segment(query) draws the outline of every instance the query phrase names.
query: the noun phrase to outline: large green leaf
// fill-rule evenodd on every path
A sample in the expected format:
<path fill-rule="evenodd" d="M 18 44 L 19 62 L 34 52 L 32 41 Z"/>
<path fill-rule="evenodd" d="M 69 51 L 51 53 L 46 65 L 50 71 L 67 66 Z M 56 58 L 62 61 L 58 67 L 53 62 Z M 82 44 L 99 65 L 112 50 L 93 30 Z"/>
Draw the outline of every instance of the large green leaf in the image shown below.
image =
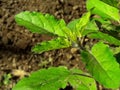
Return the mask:
<path fill-rule="evenodd" d="M 85 28 L 87 25 L 88 24 L 91 13 L 89 12 L 85 13 L 80 19 L 76 19 L 72 21 L 69 23 L 68 23 L 67 27 L 70 28 L 74 35 L 76 35 L 76 37 L 82 37 L 83 36 L 82 32 L 83 33 Z"/>
<path fill-rule="evenodd" d="M 94 79 L 92 79 L 92 78 L 80 75 L 81 74 L 85 74 L 80 70 L 69 70 L 65 67 L 61 66 L 62 67 L 53 67 L 46 69 L 42 69 L 31 74 L 30 77 L 22 79 L 21 81 L 17 83 L 17 85 L 11 90 L 59 90 L 61 88 L 65 88 L 68 84 L 68 83 L 76 90 L 97 90 L 96 87 L 96 85 Z"/>
<path fill-rule="evenodd" d="M 60 19 L 62 20 L 59 20 L 55 19 L 52 15 L 46 14 L 45 15 L 41 13 L 36 12 L 32 12 L 26 11 L 25 12 L 21 12 L 21 13 L 16 15 L 15 18 L 15 19 L 18 24 L 27 28 L 32 32 L 35 33 L 45 34 L 56 35 L 66 37 L 66 35 L 61 29 L 61 27 L 66 27 L 66 25 L 64 21 L 65 20 Z"/>
<path fill-rule="evenodd" d="M 92 11 L 93 14 L 97 14 L 101 16 L 102 17 L 112 19 L 118 21 L 120 20 L 119 11 L 120 10 L 107 4 L 102 1 L 98 0 L 87 0 L 87 4 L 85 5 L 87 5 L 87 9 L 88 11 Z M 109 0 L 109 1 L 110 1 L 111 0 Z"/>
<path fill-rule="evenodd" d="M 103 40 L 109 42 L 110 44 L 119 45 L 120 45 L 120 40 L 119 40 L 114 37 L 102 32 L 99 32 L 95 31 L 97 32 L 93 32 L 88 35 L 88 37 L 92 38 L 97 39 Z"/>
<path fill-rule="evenodd" d="M 93 46 L 91 52 L 89 51 L 82 51 L 81 56 L 82 54 L 82 57 L 86 64 L 86 66 L 89 71 L 93 77 L 105 87 L 108 88 L 118 88 L 120 85 L 120 77 L 119 79 L 120 73 L 120 69 L 119 65 L 116 60 L 112 53 L 112 52 L 107 45 L 106 45 L 101 42 L 99 42 Z"/>
<path fill-rule="evenodd" d="M 35 45 L 32 49 L 33 52 L 40 53 L 47 51 L 52 50 L 63 48 L 67 48 L 67 47 L 71 46 L 71 42 L 67 39 L 58 37 L 58 38 L 53 39 L 49 41 L 44 41 L 39 44 Z"/>

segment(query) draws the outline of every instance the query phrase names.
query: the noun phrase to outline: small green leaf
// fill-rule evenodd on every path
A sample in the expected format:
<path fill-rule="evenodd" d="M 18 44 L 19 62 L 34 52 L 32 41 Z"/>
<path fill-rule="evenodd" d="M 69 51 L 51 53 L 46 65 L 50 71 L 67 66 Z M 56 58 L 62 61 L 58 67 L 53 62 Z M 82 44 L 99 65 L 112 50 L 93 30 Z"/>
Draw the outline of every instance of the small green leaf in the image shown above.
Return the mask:
<path fill-rule="evenodd" d="M 68 23 L 67 27 L 71 29 L 73 33 L 76 29 L 76 25 L 79 21 L 81 19 L 74 19 L 74 20 Z"/>
<path fill-rule="evenodd" d="M 71 75 L 71 77 L 69 79 L 70 86 L 71 84 L 73 87 L 77 87 L 73 89 L 78 90 L 97 90 L 96 84 L 92 78 L 88 73 L 83 73 L 81 70 L 77 69 L 72 69 L 70 70 L 73 75 Z"/>
<path fill-rule="evenodd" d="M 92 11 L 93 14 L 97 14 L 101 16 L 102 17 L 107 18 L 118 21 L 119 23 L 120 18 L 119 13 L 119 9 L 118 9 L 107 4 L 102 1 L 98 0 L 87 0 L 87 5 L 86 3 L 87 7 L 87 10 L 90 11 Z M 93 10 L 91 10 L 91 9 L 92 9 Z"/>
<path fill-rule="evenodd" d="M 104 30 L 113 31 L 119 31 L 117 30 L 116 30 L 116 26 L 112 24 L 113 23 L 109 20 L 103 20 L 105 19 L 98 17 L 100 18 L 96 17 L 98 18 L 93 18 L 93 22 L 94 21 L 97 23 L 98 27 L 104 29 Z"/>
<path fill-rule="evenodd" d="M 77 28 L 80 32 L 81 34 L 83 32 L 85 28 L 89 21 L 91 13 L 89 12 L 88 12 L 84 14 L 83 15 L 80 19 L 76 25 L 76 30 Z"/>
<path fill-rule="evenodd" d="M 92 52 L 84 51 L 82 51 L 82 55 L 81 53 L 83 59 L 86 64 L 86 66 L 89 71 L 94 78 L 105 87 L 108 88 L 118 88 L 120 85 L 120 78 L 118 78 L 120 75 L 120 69 L 119 65 L 116 60 L 112 53 L 112 52 L 107 45 L 106 45 L 101 42 L 99 42 L 92 47 Z"/>
<path fill-rule="evenodd" d="M 87 24 L 88 24 L 91 13 L 89 12 L 85 13 L 80 19 L 76 19 L 72 21 L 67 25 L 68 27 L 68 29 L 69 27 L 75 36 L 76 34 L 76 37 L 82 37 L 83 35 L 82 34 Z"/>
<path fill-rule="evenodd" d="M 105 19 L 100 17 L 96 15 L 93 19 L 93 21 L 96 21 L 102 24 L 111 24 L 111 21 L 109 20 L 105 20 Z"/>
<path fill-rule="evenodd" d="M 100 39 L 108 42 L 111 44 L 118 45 L 120 45 L 120 40 L 119 40 L 114 37 L 104 33 L 100 32 L 93 32 L 89 34 L 88 37 L 96 39 Z"/>
<path fill-rule="evenodd" d="M 30 77 L 22 79 L 21 81 L 17 83 L 17 85 L 11 90 L 59 90 L 60 88 L 64 89 L 68 84 L 68 83 L 76 90 L 97 90 L 96 87 L 96 85 L 94 79 L 84 76 L 79 75 L 81 74 L 85 74 L 80 70 L 75 70 L 73 73 L 73 70 L 69 70 L 65 67 L 61 66 L 59 67 L 53 67 L 46 69 L 42 69 L 31 74 Z M 76 73 L 78 74 L 73 74 Z M 76 71 L 78 72 L 75 72 Z"/>
<path fill-rule="evenodd" d="M 84 36 L 88 34 L 99 30 L 94 20 L 90 21 L 86 24 L 86 26 L 83 31 L 82 34 Z M 71 31 L 75 33 L 76 27 L 77 22 L 78 24 L 79 19 L 76 19 L 72 21 L 67 25 L 71 30 L 72 30 L 74 31 Z"/>
<path fill-rule="evenodd" d="M 32 32 L 35 33 L 45 34 L 56 35 L 64 37 L 66 37 L 66 35 L 61 29 L 61 27 L 66 27 L 66 22 L 65 24 L 64 20 L 59 20 L 55 19 L 52 15 L 46 14 L 45 15 L 41 13 L 36 12 L 32 12 L 26 11 L 25 12 L 21 12 L 21 13 L 16 15 L 15 18 L 15 19 L 18 24 L 27 28 Z"/>
<path fill-rule="evenodd" d="M 83 32 L 83 36 L 87 35 L 88 34 L 89 36 L 90 33 L 98 31 L 99 29 L 96 24 L 95 21 L 89 21 L 84 31 Z"/>
<path fill-rule="evenodd" d="M 66 48 L 71 46 L 71 42 L 67 39 L 58 37 L 58 38 L 53 39 L 49 41 L 44 41 L 39 44 L 35 45 L 32 49 L 33 52 L 40 53 L 47 51 L 52 50 L 63 48 Z"/>

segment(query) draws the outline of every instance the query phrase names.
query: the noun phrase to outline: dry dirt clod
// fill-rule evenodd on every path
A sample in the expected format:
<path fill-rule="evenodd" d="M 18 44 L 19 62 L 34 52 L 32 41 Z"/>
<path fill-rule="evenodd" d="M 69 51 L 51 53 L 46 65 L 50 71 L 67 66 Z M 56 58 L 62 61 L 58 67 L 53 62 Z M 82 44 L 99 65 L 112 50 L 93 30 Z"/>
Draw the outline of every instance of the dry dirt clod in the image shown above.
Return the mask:
<path fill-rule="evenodd" d="M 73 54 L 78 51 L 78 48 L 71 48 L 71 50 L 70 50 L 72 54 Z"/>
<path fill-rule="evenodd" d="M 29 73 L 24 71 L 25 70 L 15 69 L 13 70 L 12 70 L 11 74 L 15 77 L 17 77 L 21 79 L 26 76 L 29 76 Z"/>
<path fill-rule="evenodd" d="M 76 4 L 74 7 L 73 5 L 73 10 L 75 10 L 79 8 L 78 4 L 77 6 Z"/>

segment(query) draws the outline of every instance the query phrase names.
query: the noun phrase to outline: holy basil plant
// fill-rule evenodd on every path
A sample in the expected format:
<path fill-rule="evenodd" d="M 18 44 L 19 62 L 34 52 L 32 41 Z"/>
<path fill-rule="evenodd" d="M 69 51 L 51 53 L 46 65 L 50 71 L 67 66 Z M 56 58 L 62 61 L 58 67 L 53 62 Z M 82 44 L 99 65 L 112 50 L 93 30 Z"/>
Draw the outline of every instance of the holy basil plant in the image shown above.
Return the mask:
<path fill-rule="evenodd" d="M 110 1 L 114 1 L 114 3 L 108 2 L 109 3 L 106 2 L 110 0 L 87 0 L 86 3 L 87 11 L 81 18 L 71 21 L 67 25 L 63 19 L 59 20 L 57 19 L 53 16 L 49 14 L 43 14 L 39 12 L 32 12 L 28 11 L 22 12 L 16 15 L 15 19 L 18 25 L 26 27 L 29 30 L 33 33 L 36 33 L 50 35 L 56 37 L 49 41 L 44 41 L 35 45 L 32 49 L 33 52 L 41 54 L 42 53 L 46 51 L 57 49 L 72 47 L 74 46 L 80 50 L 80 53 L 83 61 L 86 65 L 87 72 L 86 73 L 81 71 L 82 70 L 75 69 L 71 69 L 69 70 L 65 67 L 59 66 L 61 67 L 53 67 L 46 69 L 42 69 L 31 74 L 30 76 L 19 81 L 13 89 L 14 90 L 59 90 L 60 88 L 64 89 L 68 84 L 72 86 L 75 90 L 97 90 L 96 83 L 95 84 L 96 81 L 102 85 L 106 88 L 108 88 L 115 89 L 120 87 L 120 65 L 119 56 L 118 56 L 120 52 L 120 38 L 118 33 L 120 33 L 120 19 L 119 10 L 117 7 L 117 2 L 113 0 Z M 84 44 L 85 39 L 86 37 L 90 39 L 94 39 L 98 42 L 92 44 L 92 45 L 88 44 Z M 115 24 L 112 22 L 115 22 L 119 24 Z"/>

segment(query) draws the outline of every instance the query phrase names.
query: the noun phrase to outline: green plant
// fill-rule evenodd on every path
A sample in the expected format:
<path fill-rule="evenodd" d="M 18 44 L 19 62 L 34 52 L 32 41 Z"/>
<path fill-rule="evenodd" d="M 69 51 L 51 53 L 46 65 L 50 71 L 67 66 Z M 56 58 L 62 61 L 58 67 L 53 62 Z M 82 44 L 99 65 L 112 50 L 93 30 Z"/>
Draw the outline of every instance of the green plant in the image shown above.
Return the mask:
<path fill-rule="evenodd" d="M 80 70 L 76 69 L 73 69 L 69 70 L 64 67 L 53 67 L 46 69 L 42 69 L 36 72 L 32 73 L 30 77 L 22 79 L 13 89 L 14 90 L 49 90 L 57 90 L 60 88 L 64 88 L 69 84 L 73 86 L 76 90 L 96 90 L 96 86 L 95 81 L 99 82 L 101 84 L 105 87 L 114 89 L 120 87 L 120 67 L 118 55 L 120 53 L 119 49 L 120 43 L 120 39 L 119 35 L 120 29 L 120 19 L 118 6 L 118 2 L 110 3 L 112 2 L 107 2 L 107 0 L 87 0 L 86 5 L 88 12 L 84 14 L 81 18 L 73 20 L 67 24 L 65 22 L 63 19 L 59 20 L 55 19 L 52 15 L 26 11 L 19 14 L 15 16 L 15 19 L 18 24 L 27 28 L 32 32 L 35 33 L 45 34 L 54 36 L 55 38 L 49 41 L 45 41 L 36 45 L 32 49 L 33 52 L 38 53 L 42 53 L 46 51 L 57 49 L 70 47 L 74 47 L 79 48 L 83 62 L 86 64 L 86 69 L 88 70 L 89 74 L 88 73 L 84 73 Z M 97 40 L 97 43 L 88 44 L 84 44 L 85 39 L 86 37 Z M 114 24 L 113 22 L 117 23 L 119 24 Z M 110 0 L 113 1 L 115 0 Z"/>
<path fill-rule="evenodd" d="M 3 79 L 4 77 L 3 82 L 3 84 L 6 85 L 8 85 L 10 82 L 11 77 L 12 78 L 11 74 L 4 74 Z"/>

